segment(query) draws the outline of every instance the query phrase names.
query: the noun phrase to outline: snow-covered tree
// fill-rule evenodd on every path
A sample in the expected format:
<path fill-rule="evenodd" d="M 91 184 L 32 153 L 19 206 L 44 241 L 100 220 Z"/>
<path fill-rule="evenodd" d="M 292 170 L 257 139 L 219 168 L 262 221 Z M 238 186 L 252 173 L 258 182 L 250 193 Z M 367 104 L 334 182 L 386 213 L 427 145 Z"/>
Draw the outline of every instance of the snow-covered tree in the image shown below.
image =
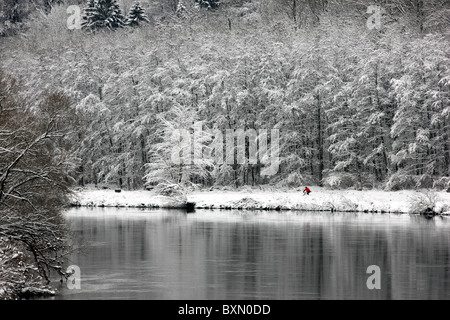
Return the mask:
<path fill-rule="evenodd" d="M 400 19 L 412 19 L 412 27 L 395 22 L 395 8 L 387 7 L 382 30 L 362 30 L 367 15 L 362 13 L 360 19 L 334 19 L 333 14 L 344 13 L 354 5 L 328 1 L 325 12 L 321 10 L 321 1 L 298 2 L 298 19 L 311 14 L 310 5 L 317 6 L 320 20 L 310 15 L 308 22 L 297 24 L 306 32 L 299 32 L 290 27 L 273 30 L 274 17 L 268 16 L 252 25 L 235 19 L 247 6 L 227 12 L 237 28 L 227 28 L 227 16 L 217 12 L 211 20 L 209 12 L 188 8 L 184 19 L 170 19 L 171 23 L 162 23 L 159 30 L 144 37 L 138 31 L 114 38 L 110 33 L 100 33 L 91 38 L 84 35 L 57 33 L 30 30 L 34 36 L 22 39 L 29 52 L 17 48 L 19 60 L 11 58 L 13 50 L 3 47 L 1 65 L 26 78 L 26 97 L 37 98 L 45 89 L 57 87 L 70 94 L 82 114 L 83 132 L 79 133 L 77 155 L 81 160 L 79 183 L 112 182 L 125 188 L 141 188 L 144 175 L 152 174 L 153 181 L 167 177 L 168 170 L 150 170 L 149 165 L 159 163 L 154 156 L 157 147 L 159 159 L 167 158 L 172 142 L 161 135 L 166 129 L 165 119 L 175 128 L 178 122 L 173 115 L 181 110 L 197 121 L 203 121 L 205 128 L 216 129 L 224 133 L 228 129 L 280 129 L 280 170 L 272 177 L 260 176 L 261 164 L 220 164 L 208 173 L 205 185 L 216 183 L 232 185 L 276 183 L 294 185 L 302 182 L 318 184 L 321 179 L 335 186 L 410 186 L 425 186 L 450 174 L 449 97 L 448 41 L 442 34 L 442 21 L 429 21 L 437 15 L 430 11 L 434 6 L 424 3 L 423 29 L 413 14 Z M 50 54 L 48 61 L 52 68 L 36 58 L 42 52 L 50 52 L 60 40 L 59 54 Z M 183 182 L 204 183 L 199 174 L 183 174 Z M 410 11 L 412 1 L 396 1 Z M 181 1 L 170 1 L 172 13 Z M 432 25 L 440 26 L 431 34 L 426 34 Z M 359 0 L 357 7 L 370 2 Z M 189 131 L 191 123 L 182 127 Z M 293 26 L 289 21 L 282 26 Z M 78 37 L 74 47 L 73 37 Z"/>
<path fill-rule="evenodd" d="M 93 21 L 96 10 L 97 2 L 99 0 L 89 0 L 86 7 L 85 6 L 84 11 L 82 17 L 82 21 L 81 25 L 83 29 L 91 28 L 91 24 Z"/>
<path fill-rule="evenodd" d="M 6 239 L 10 240 L 11 245 L 23 248 L 24 252 L 12 257 L 0 257 L 2 267 L 0 271 L 0 284 L 6 272 L 12 277 L 9 281 L 14 281 L 20 272 L 35 285 L 36 274 L 48 281 L 49 271 L 55 271 L 61 275 L 65 275 L 64 263 L 71 250 L 70 232 L 61 213 L 63 208 L 68 203 L 76 162 L 73 156 L 74 147 L 71 140 L 76 121 L 76 114 L 71 107 L 70 99 L 62 93 L 58 92 L 48 94 L 32 108 L 27 107 L 30 103 L 18 98 L 19 89 L 18 82 L 0 70 L 0 250 L 8 249 L 9 245 L 4 244 Z M 21 261 L 23 269 L 19 270 L 10 264 Z M 23 281 L 14 285 L 27 285 Z M 25 260 L 31 262 L 25 264 Z"/>
<path fill-rule="evenodd" d="M 403 62 L 400 66 L 402 74 L 397 78 L 392 79 L 392 89 L 391 93 L 397 105 L 390 133 L 393 140 L 392 161 L 397 170 L 414 182 L 417 187 L 432 187 L 432 176 L 448 174 L 449 162 L 448 123 L 449 118 L 448 107 L 449 96 L 448 91 L 449 80 L 448 58 L 444 53 L 446 49 L 437 41 L 432 41 L 434 36 L 404 44 L 401 49 L 403 53 Z M 434 44 L 430 48 L 431 40 Z"/>
<path fill-rule="evenodd" d="M 138 26 L 142 22 L 149 22 L 148 16 L 145 14 L 145 10 L 141 7 L 139 0 L 133 4 L 133 5 L 131 9 L 130 9 L 126 19 L 126 24 L 130 26 Z"/>
<path fill-rule="evenodd" d="M 214 165 L 212 159 L 203 155 L 204 149 L 207 144 L 211 139 L 210 135 L 205 132 L 198 134 L 202 128 L 196 127 L 201 123 L 196 123 L 195 119 L 197 115 L 181 106 L 174 108 L 163 117 L 160 118 L 164 125 L 156 133 L 160 138 L 160 142 L 156 143 L 150 151 L 149 163 L 146 164 L 147 173 L 144 178 L 147 185 L 168 184 L 178 184 L 186 186 L 192 183 L 193 179 L 197 178 L 207 180 Z"/>
<path fill-rule="evenodd" d="M 82 18 L 83 19 L 82 28 L 92 30 L 107 28 L 113 30 L 117 28 L 125 26 L 125 19 L 119 6 L 116 0 L 89 0 L 88 5 Z"/>

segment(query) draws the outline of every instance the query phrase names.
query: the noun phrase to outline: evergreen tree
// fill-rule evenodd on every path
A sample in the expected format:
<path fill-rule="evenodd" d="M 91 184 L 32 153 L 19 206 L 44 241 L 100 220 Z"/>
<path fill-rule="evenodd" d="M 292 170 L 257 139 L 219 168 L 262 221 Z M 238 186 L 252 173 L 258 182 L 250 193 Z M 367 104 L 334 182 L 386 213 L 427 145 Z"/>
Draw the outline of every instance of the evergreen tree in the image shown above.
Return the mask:
<path fill-rule="evenodd" d="M 139 2 L 140 1 L 136 1 L 130 10 L 127 17 L 127 21 L 126 24 L 130 26 L 139 26 L 140 22 L 142 21 L 149 22 L 148 16 L 146 15 L 144 10 L 141 6 Z"/>
<path fill-rule="evenodd" d="M 90 0 L 84 14 L 83 19 L 82 28 L 94 30 L 103 28 L 114 29 L 125 26 L 125 19 L 119 6 L 115 0 Z"/>
<path fill-rule="evenodd" d="M 89 28 L 89 26 L 93 20 L 94 14 L 96 10 L 97 0 L 89 0 L 86 8 L 84 8 L 84 15 L 82 16 L 82 20 L 83 20 L 81 25 L 83 29 L 85 28 Z"/>

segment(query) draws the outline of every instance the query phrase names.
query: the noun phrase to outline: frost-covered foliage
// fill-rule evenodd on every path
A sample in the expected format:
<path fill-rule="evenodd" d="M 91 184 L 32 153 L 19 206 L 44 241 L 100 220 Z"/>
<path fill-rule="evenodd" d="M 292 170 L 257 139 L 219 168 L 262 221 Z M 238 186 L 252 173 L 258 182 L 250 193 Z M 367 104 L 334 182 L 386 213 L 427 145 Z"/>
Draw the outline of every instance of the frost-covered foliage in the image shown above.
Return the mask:
<path fill-rule="evenodd" d="M 173 107 L 171 112 L 166 113 L 166 117 L 160 119 L 163 125 L 161 129 L 155 133 L 159 142 L 155 143 L 150 152 L 149 163 L 146 164 L 147 174 L 143 177 L 148 185 L 167 184 L 177 184 L 185 186 L 189 185 L 194 181 L 203 182 L 209 178 L 214 165 L 211 159 L 203 156 L 204 145 L 212 139 L 207 133 L 191 135 L 191 131 L 197 130 L 200 132 L 203 127 L 195 127 L 195 121 L 196 117 L 194 112 L 180 108 Z"/>
<path fill-rule="evenodd" d="M 98 0 L 88 0 L 86 7 L 84 9 L 82 18 L 82 22 L 81 26 L 84 28 L 88 28 L 89 26 L 93 21 L 94 20 L 97 8 Z"/>
<path fill-rule="evenodd" d="M 432 187 L 438 190 L 445 190 L 450 192 L 450 177 L 446 176 L 448 177 L 444 177 L 435 180 Z"/>
<path fill-rule="evenodd" d="M 324 180 L 324 186 L 334 189 L 338 189 L 354 187 L 356 183 L 354 174 L 344 173 L 335 173 L 327 176 Z"/>
<path fill-rule="evenodd" d="M 29 285 L 33 287 L 37 278 L 28 278 L 28 272 L 35 271 L 46 281 L 51 271 L 64 275 L 64 265 L 67 255 L 72 252 L 70 231 L 60 210 L 67 204 L 73 179 L 71 175 L 75 172 L 76 162 L 73 158 L 72 130 L 76 125 L 76 118 L 69 98 L 61 92 L 48 92 L 33 103 L 21 97 L 20 81 L 0 69 L 0 236 L 3 242 L 11 240 L 12 247 L 9 242 L 1 244 L 0 250 L 4 250 L 2 261 L 4 268 L 2 277 L 12 277 L 13 287 Z M 29 293 L 39 291 L 30 287 Z M 20 245 L 20 252 L 16 252 L 16 245 Z M 28 266 L 31 260 L 35 268 Z M 7 287 L 8 295 L 12 294 Z"/>
<path fill-rule="evenodd" d="M 168 184 L 162 183 L 157 185 L 157 186 L 154 190 L 157 194 L 174 198 L 178 198 L 185 199 L 187 192 L 187 191 L 184 187 L 179 184 Z"/>
<path fill-rule="evenodd" d="M 128 14 L 126 18 L 126 25 L 133 26 L 139 26 L 140 23 L 145 22 L 149 22 L 149 17 L 145 14 L 145 10 L 141 6 L 139 1 L 138 1 L 133 4 L 133 5 Z"/>
<path fill-rule="evenodd" d="M 367 188 L 381 186 L 393 189 L 432 187 L 440 178 L 449 176 L 450 161 L 449 102 L 450 82 L 448 25 L 443 24 L 441 14 L 448 11 L 448 4 L 435 0 L 423 4 L 425 9 L 418 22 L 415 10 L 405 0 L 400 9 L 393 5 L 386 10 L 382 30 L 365 29 L 367 14 L 359 9 L 365 2 L 359 0 L 358 5 L 330 2 L 322 9 L 318 1 L 302 2 L 293 14 L 289 1 L 269 2 L 257 10 L 255 4 L 221 5 L 218 10 L 187 10 L 187 19 L 171 19 L 142 25 L 131 32 L 125 29 L 112 33 L 55 32 L 52 25 L 38 25 L 36 30 L 2 48 L 2 66 L 25 78 L 26 95 L 33 97 L 48 88 L 58 88 L 70 95 L 82 116 L 76 154 L 80 161 L 78 183 L 112 183 L 121 188 L 133 189 L 160 183 L 192 183 L 204 185 L 284 185 L 321 184 L 336 188 Z M 280 136 L 280 168 L 274 176 L 262 176 L 262 163 L 229 163 L 205 162 L 197 165 L 183 164 L 176 166 L 170 158 L 175 146 L 170 133 L 178 127 L 191 132 L 195 121 L 203 121 L 203 127 L 221 131 L 243 129 L 278 129 Z M 157 4 L 145 8 L 148 15 Z M 250 144 L 247 140 L 245 149 L 248 155 Z"/>
<path fill-rule="evenodd" d="M 386 189 L 388 190 L 392 190 L 394 191 L 404 189 L 411 189 L 415 187 L 415 182 L 413 177 L 405 172 L 406 171 L 400 171 L 398 172 L 393 174 L 389 179 L 386 184 Z"/>
<path fill-rule="evenodd" d="M 50 11 L 55 6 L 62 4 L 65 0 L 33 0 L 29 1 L 23 0 L 2 0 L 0 3 L 0 37 L 10 35 L 26 29 L 28 19 L 38 13 L 45 13 Z"/>
<path fill-rule="evenodd" d="M 435 215 L 441 212 L 435 212 L 438 210 L 437 205 L 439 201 L 439 197 L 435 193 L 431 192 L 417 194 L 414 198 L 411 198 L 410 213 L 416 214 L 431 215 Z"/>
<path fill-rule="evenodd" d="M 0 237 L 0 300 L 16 299 L 20 297 L 25 297 L 29 295 L 41 294 L 42 295 L 52 295 L 56 292 L 49 286 L 44 284 L 43 278 L 39 274 L 38 269 L 24 252 L 26 252 L 26 248 L 19 242 L 10 240 L 5 237 Z"/>
<path fill-rule="evenodd" d="M 297 187 L 300 185 L 301 185 L 305 184 L 305 180 L 303 176 L 300 173 L 296 172 L 291 172 L 293 173 L 289 174 L 285 180 L 287 186 L 292 187 Z M 309 183 L 310 185 L 312 184 L 310 183 Z"/>
<path fill-rule="evenodd" d="M 105 28 L 112 30 L 122 27 L 125 25 L 126 20 L 116 0 L 89 0 L 88 5 L 85 10 L 83 17 L 82 16 L 83 21 L 81 25 L 83 29 L 93 30 Z"/>

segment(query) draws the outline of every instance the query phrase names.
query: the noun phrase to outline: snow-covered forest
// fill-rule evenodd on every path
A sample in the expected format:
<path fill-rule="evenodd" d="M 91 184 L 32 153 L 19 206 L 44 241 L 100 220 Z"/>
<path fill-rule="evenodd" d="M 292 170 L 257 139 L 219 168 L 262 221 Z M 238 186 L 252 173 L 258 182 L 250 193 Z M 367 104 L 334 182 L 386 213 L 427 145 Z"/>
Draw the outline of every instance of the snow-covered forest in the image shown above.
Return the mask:
<path fill-rule="evenodd" d="M 139 189 L 162 182 L 191 183 L 202 186 L 223 185 L 237 186 L 270 184 L 283 186 L 320 185 L 336 188 L 386 188 L 392 190 L 407 188 L 448 188 L 450 171 L 450 114 L 449 99 L 450 73 L 448 28 L 449 2 L 441 0 L 336 1 L 316 0 L 241 0 L 225 1 L 212 7 L 185 0 L 139 1 L 149 19 L 133 27 L 69 30 L 67 7 L 73 3 L 87 8 L 88 1 L 67 1 L 27 15 L 20 32 L 1 38 L 1 69 L 20 81 L 20 95 L 29 101 L 26 107 L 32 110 L 50 92 L 59 92 L 69 98 L 79 121 L 72 160 L 77 169 L 72 173 L 78 185 L 107 183 L 123 189 Z M 195 165 L 170 163 L 173 142 L 168 134 L 177 129 L 191 130 L 200 120 L 206 129 L 280 130 L 280 166 L 276 175 L 262 176 L 260 158 L 256 164 L 218 164 L 208 159 Z M 369 26 L 374 13 L 368 12 L 368 7 L 375 3 L 382 9 L 378 26 Z M 124 17 L 133 6 L 134 1 L 118 1 Z M 202 137 L 202 144 L 206 149 L 212 140 Z"/>
<path fill-rule="evenodd" d="M 74 186 L 97 185 L 132 190 L 171 185 L 203 187 L 219 186 L 217 197 L 191 198 L 205 207 L 243 206 L 234 192 L 266 185 L 275 196 L 276 204 L 263 192 L 256 196 L 268 208 L 336 210 L 350 206 L 355 210 L 374 211 L 401 212 L 408 195 L 372 193 L 363 197 L 355 190 L 352 195 L 361 203 L 356 204 L 328 189 L 382 189 L 391 190 L 425 188 L 450 191 L 450 92 L 449 29 L 450 3 L 445 0 L 140 0 L 1 0 L 0 8 L 0 298 L 15 298 L 29 294 L 52 294 L 52 289 L 44 284 L 52 271 L 67 278 L 64 262 L 76 246 L 61 211 L 70 201 Z M 257 132 L 244 141 L 244 155 L 250 158 L 256 139 L 260 148 L 266 137 L 263 132 L 278 131 L 279 141 L 267 134 L 269 148 L 258 149 L 256 161 L 239 162 L 238 142 L 226 143 L 226 150 L 216 147 L 215 142 L 228 142 L 226 132 Z M 263 174 L 265 160 L 275 148 L 279 151 L 279 169 L 268 176 Z M 173 154 L 186 147 L 185 141 L 191 141 L 195 148 L 188 153 L 199 161 L 173 162 Z M 299 201 L 296 188 L 313 184 L 322 197 Z M 118 200 L 117 193 L 109 192 L 101 205 L 114 205 Z M 137 191 L 129 198 L 140 206 L 145 200 L 138 196 L 148 191 Z M 227 154 L 227 161 L 215 161 L 220 151 Z M 439 202 L 440 212 L 449 209 Z M 83 201 L 92 203 L 89 193 Z"/>

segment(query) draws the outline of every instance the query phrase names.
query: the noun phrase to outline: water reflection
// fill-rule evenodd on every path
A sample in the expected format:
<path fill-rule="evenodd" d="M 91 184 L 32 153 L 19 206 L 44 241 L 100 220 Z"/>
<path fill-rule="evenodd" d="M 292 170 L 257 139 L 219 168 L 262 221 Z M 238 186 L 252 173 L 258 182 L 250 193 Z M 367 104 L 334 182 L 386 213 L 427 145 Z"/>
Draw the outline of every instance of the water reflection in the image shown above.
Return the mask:
<path fill-rule="evenodd" d="M 171 210 L 142 211 L 135 209 L 93 209 L 83 208 L 69 210 L 67 217 L 74 231 L 89 244 L 86 254 L 75 254 L 70 263 L 80 266 L 82 275 L 81 290 L 68 290 L 62 284 L 57 299 L 258 299 L 450 299 L 450 218 L 425 219 L 419 216 L 367 214 L 348 214 L 242 211 L 198 211 L 192 214 Z M 381 269 L 381 290 L 369 290 L 365 284 L 369 275 L 366 271 L 369 265 L 378 265 Z"/>

